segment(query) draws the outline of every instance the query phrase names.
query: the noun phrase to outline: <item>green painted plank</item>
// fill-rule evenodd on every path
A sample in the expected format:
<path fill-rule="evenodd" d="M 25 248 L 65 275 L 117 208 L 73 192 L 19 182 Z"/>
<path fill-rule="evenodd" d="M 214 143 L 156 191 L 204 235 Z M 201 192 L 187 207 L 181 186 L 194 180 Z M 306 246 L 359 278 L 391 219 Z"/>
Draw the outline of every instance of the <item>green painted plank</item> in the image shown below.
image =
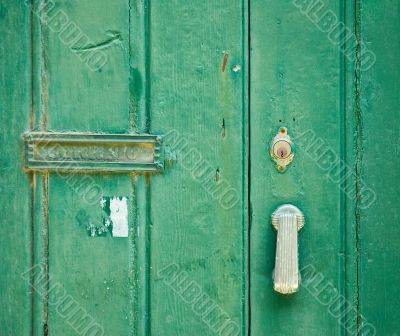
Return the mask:
<path fill-rule="evenodd" d="M 31 85 L 30 74 L 31 70 L 30 47 L 30 17 L 29 8 L 21 1 L 10 1 L 0 3 L 0 33 L 2 41 L 0 48 L 0 138 L 1 142 L 0 177 L 0 185 L 1 223 L 3 231 L 0 237 L 1 253 L 0 300 L 1 304 L 0 315 L 0 325 L 1 335 L 31 335 L 31 288 L 29 284 L 31 277 L 29 270 L 32 256 L 31 245 L 32 233 L 30 208 L 31 204 L 30 199 L 32 192 L 29 178 L 22 170 L 22 147 L 20 135 L 29 127 L 29 119 L 31 107 Z M 24 278 L 20 275 L 24 272 Z"/>
<path fill-rule="evenodd" d="M 343 229 L 341 232 L 341 243 L 343 247 L 340 252 L 341 261 L 341 267 L 339 270 L 342 282 L 339 286 L 340 291 L 345 299 L 346 305 L 342 308 L 340 317 L 341 317 L 342 334 L 346 335 L 354 333 L 357 324 L 358 294 L 357 268 L 358 264 L 357 245 L 357 225 L 355 216 L 357 199 L 355 195 L 357 175 L 357 162 L 356 158 L 358 134 L 357 129 L 356 96 L 356 84 L 355 69 L 356 63 L 355 56 L 357 47 L 355 26 L 356 19 L 354 2 L 341 1 L 341 5 L 343 9 L 341 20 L 346 23 L 348 33 L 342 35 L 340 39 L 343 43 L 341 51 L 343 51 L 340 64 L 342 70 L 341 87 L 341 106 L 343 125 L 340 136 L 341 142 L 341 156 L 344 162 L 341 178 L 345 181 L 341 188 L 342 192 L 341 197 L 342 204 L 341 219 L 343 223 Z"/>
<path fill-rule="evenodd" d="M 244 91 L 247 86 L 245 70 L 244 19 L 246 13 L 242 1 L 223 0 L 216 2 L 197 1 L 152 1 L 150 9 L 150 72 L 148 77 L 149 111 L 151 118 L 150 132 L 167 134 L 165 142 L 176 157 L 176 162 L 160 176 L 152 177 L 150 189 L 148 211 L 150 230 L 149 234 L 151 271 L 150 276 L 150 320 L 148 332 L 153 335 L 213 335 L 218 334 L 247 335 L 247 310 L 245 306 L 247 293 L 247 230 L 246 153 L 243 149 L 246 144 L 247 114 L 243 100 Z M 230 203 L 229 194 L 235 198 Z"/>
<path fill-rule="evenodd" d="M 375 2 L 371 1 L 361 1 L 359 14 L 360 22 L 360 33 L 363 49 L 360 57 L 359 78 L 360 119 L 362 123 L 362 141 L 360 145 L 361 176 L 360 187 L 364 189 L 359 203 L 360 211 L 359 231 L 360 271 L 360 313 L 359 322 L 365 335 L 373 335 L 366 332 L 374 327 L 377 335 L 398 335 L 400 314 L 397 300 L 400 275 L 398 268 L 400 253 L 399 204 L 400 200 L 399 171 L 400 160 L 399 155 L 399 144 L 400 130 L 398 121 L 400 100 L 399 92 L 400 82 L 400 72 L 399 61 L 400 53 L 399 24 L 400 6 L 398 1 Z M 376 55 L 376 62 L 372 64 L 370 51 Z M 371 205 L 371 189 L 377 198 Z"/>
<path fill-rule="evenodd" d="M 50 286 L 57 286 L 61 293 L 50 289 L 49 300 L 49 335 L 74 335 L 88 328 L 99 331 L 99 335 L 105 334 L 122 335 L 129 334 L 131 313 L 130 302 L 129 258 L 130 258 L 128 238 L 108 237 L 89 237 L 87 230 L 87 224 L 101 225 L 102 219 L 102 212 L 96 192 L 90 190 L 90 183 L 103 196 L 121 196 L 130 197 L 132 192 L 129 177 L 103 176 L 92 177 L 85 175 L 75 175 L 70 179 L 65 175 L 60 176 L 51 176 L 50 182 L 49 249 L 49 264 Z M 86 187 L 68 189 L 72 184 L 75 186 L 82 185 Z M 82 322 L 77 318 L 83 318 Z"/>
<path fill-rule="evenodd" d="M 149 258 L 150 242 L 149 244 L 150 223 L 148 215 L 149 181 L 147 176 L 132 174 L 132 182 L 134 186 L 133 194 L 134 222 L 132 229 L 135 235 L 131 239 L 131 243 L 133 247 L 133 258 L 130 264 L 131 278 L 133 282 L 132 291 L 133 299 L 131 329 L 131 335 L 149 335 L 150 316 L 149 312 L 150 298 L 149 278 L 150 270 Z M 149 114 L 149 96 L 148 94 L 150 85 L 149 70 L 150 57 L 149 48 L 151 43 L 150 39 L 148 26 L 150 21 L 150 8 L 147 1 L 130 1 L 130 23 L 129 27 L 130 31 L 130 56 L 129 60 L 130 70 L 129 84 L 130 96 L 130 131 L 138 133 L 150 133 L 149 125 L 150 121 Z"/>
<path fill-rule="evenodd" d="M 48 43 L 48 69 L 47 73 L 50 89 L 49 98 L 49 129 L 54 131 L 73 130 L 95 132 L 126 133 L 129 123 L 129 70 L 128 66 L 129 58 L 129 8 L 127 0 L 112 2 L 86 1 L 57 1 L 55 6 L 48 14 L 48 28 L 46 32 Z M 65 27 L 61 34 L 57 31 Z"/>
<path fill-rule="evenodd" d="M 352 59 L 344 56 L 338 47 L 328 37 L 329 29 L 321 29 L 316 22 L 325 23 L 327 18 L 320 20 L 329 9 L 336 20 L 343 22 L 353 31 L 352 7 L 340 1 L 312 7 L 315 1 L 280 2 L 255 0 L 251 2 L 250 14 L 251 58 L 250 88 L 251 130 L 251 207 L 252 211 L 250 261 L 251 313 L 251 330 L 252 334 L 283 335 L 340 335 L 355 326 L 355 314 L 352 309 L 346 315 L 344 307 L 334 314 L 329 311 L 334 300 L 347 300 L 347 306 L 356 310 L 355 295 L 354 214 L 354 197 L 346 193 L 354 183 L 353 146 L 354 105 Z M 305 226 L 299 237 L 299 255 L 302 272 L 302 285 L 299 293 L 289 296 L 274 293 L 272 276 L 275 260 L 276 232 L 272 229 L 270 216 L 277 206 L 284 203 L 291 203 L 303 210 L 306 218 Z M 279 174 L 269 157 L 269 148 L 271 140 L 282 125 L 287 128 L 295 143 L 295 160 L 286 173 Z M 354 38 L 347 41 L 348 49 L 354 50 Z M 307 270 L 313 270 L 317 278 L 313 278 Z M 350 320 L 346 323 L 341 323 L 341 318 Z"/>
<path fill-rule="evenodd" d="M 32 251 L 33 255 L 32 262 L 32 278 L 34 290 L 32 300 L 32 335 L 42 335 L 48 333 L 48 291 L 49 287 L 48 268 L 48 190 L 49 175 L 47 173 L 39 174 L 32 173 L 33 188 L 32 197 L 32 222 L 33 230 Z M 31 80 L 32 82 L 32 108 L 30 121 L 31 129 L 42 130 L 47 128 L 47 121 L 48 99 L 46 99 L 48 86 L 45 68 L 46 50 L 43 45 L 43 13 L 41 7 L 45 2 L 35 0 L 30 2 L 31 16 L 32 42 L 31 40 L 32 68 Z"/>
<path fill-rule="evenodd" d="M 32 212 L 33 230 L 34 228 L 32 247 L 33 254 L 32 267 L 33 287 L 34 289 L 32 301 L 33 305 L 33 313 L 32 317 L 33 327 L 33 335 L 43 335 L 48 329 L 48 307 L 47 303 L 48 299 L 49 280 L 48 275 L 48 214 L 48 194 L 49 176 L 47 173 L 41 174 L 32 173 L 33 186 L 32 201 L 33 207 Z"/>
<path fill-rule="evenodd" d="M 111 175 L 61 174 L 57 172 L 50 174 L 48 193 L 48 249 L 49 273 L 48 334 L 53 335 L 74 335 L 85 330 L 114 335 L 126 335 L 131 332 L 133 313 L 131 267 L 134 250 L 132 239 L 136 235 L 130 230 L 130 238 L 89 237 L 86 228 L 88 224 L 101 225 L 103 209 L 99 206 L 101 197 L 129 197 L 130 226 L 133 226 L 133 193 L 130 175 Z M 42 120 L 47 120 L 46 129 L 59 132 L 64 131 L 128 133 L 130 129 L 129 66 L 129 1 L 108 2 L 90 1 L 56 1 L 54 7 L 49 7 L 45 13 L 41 38 L 43 44 L 42 61 Z"/>

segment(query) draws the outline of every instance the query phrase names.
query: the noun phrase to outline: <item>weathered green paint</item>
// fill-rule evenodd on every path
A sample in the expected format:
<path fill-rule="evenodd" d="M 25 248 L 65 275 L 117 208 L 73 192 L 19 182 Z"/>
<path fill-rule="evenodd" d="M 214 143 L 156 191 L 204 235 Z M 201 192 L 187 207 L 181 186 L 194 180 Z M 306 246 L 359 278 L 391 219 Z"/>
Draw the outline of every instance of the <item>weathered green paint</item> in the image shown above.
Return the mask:
<path fill-rule="evenodd" d="M 29 9 L 21 2 L 12 1 L 6 2 L 2 1 L 0 5 L 0 34 L 1 38 L 0 55 L 0 138 L 1 142 L 0 173 L 0 201 L 2 233 L 0 237 L 0 262 L 1 266 L 0 285 L 0 300 L 1 304 L 0 319 L 0 333 L 6 335 L 29 335 L 31 331 L 31 289 L 26 281 L 20 275 L 30 268 L 32 255 L 30 250 L 32 235 L 30 211 L 31 207 L 31 179 L 19 168 L 22 147 L 20 141 L 20 136 L 29 126 L 29 118 L 31 107 L 30 52 L 30 31 L 29 26 L 30 18 Z"/>
<path fill-rule="evenodd" d="M 250 74 L 251 92 L 251 198 L 252 214 L 250 246 L 251 320 L 251 330 L 256 334 L 261 334 L 261 329 L 270 335 L 340 335 L 341 327 L 337 320 L 328 313 L 328 306 L 318 302 L 318 290 L 329 284 L 341 295 L 352 301 L 354 296 L 354 285 L 351 278 L 356 266 L 352 250 L 355 244 L 351 216 L 347 218 L 345 214 L 352 211 L 354 201 L 344 196 L 338 184 L 329 178 L 328 171 L 335 176 L 346 163 L 352 168 L 352 127 L 354 120 L 351 102 L 353 96 L 351 74 L 351 63 L 345 60 L 343 55 L 293 2 L 261 1 L 251 1 L 250 33 L 251 37 L 251 70 Z M 299 234 L 299 248 L 300 268 L 305 268 L 302 275 L 303 285 L 297 294 L 286 297 L 274 292 L 272 278 L 275 259 L 276 233 L 271 229 L 270 215 L 282 203 L 291 203 L 300 208 L 305 216 L 305 227 Z M 269 157 L 270 141 L 281 126 L 286 126 L 296 148 L 296 153 L 292 164 L 284 174 L 278 174 Z M 336 1 L 328 6 L 338 18 L 345 18 L 348 26 L 352 26 L 351 7 Z M 310 269 L 323 275 L 323 280 L 319 287 L 309 274 Z M 333 170 L 333 159 L 327 152 L 334 153 L 343 161 Z M 352 177 L 346 180 L 347 185 L 354 183 Z"/>
<path fill-rule="evenodd" d="M 15 129 L 11 139 L 19 144 L 24 131 L 125 134 L 134 132 L 145 133 L 177 131 L 201 155 L 208 170 L 205 181 L 192 179 L 195 167 L 188 168 L 183 159 L 187 154 L 170 142 L 169 151 L 174 158 L 173 167 L 163 176 L 124 175 L 93 174 L 72 174 L 62 169 L 53 169 L 49 174 L 43 165 L 38 172 L 25 175 L 22 169 L 23 161 L 10 157 L 7 162 L 18 162 L 20 166 L 15 172 L 27 179 L 31 176 L 33 183 L 32 213 L 33 231 L 24 230 L 26 241 L 21 242 L 27 252 L 32 248 L 32 262 L 28 256 L 19 255 L 26 265 L 23 270 L 35 265 L 30 274 L 36 291 L 30 304 L 31 296 L 26 294 L 26 316 L 32 316 L 32 333 L 36 335 L 72 335 L 84 329 L 93 317 L 94 326 L 101 325 L 107 335 L 186 334 L 212 335 L 223 326 L 218 323 L 227 321 L 236 333 L 245 333 L 247 320 L 247 258 L 246 175 L 247 164 L 244 135 L 247 130 L 247 114 L 243 97 L 246 85 L 244 68 L 245 42 L 242 2 L 227 1 L 209 6 L 203 3 L 174 4 L 120 1 L 111 4 L 97 1 L 47 3 L 34 1 L 32 17 L 33 65 L 33 108 L 29 118 L 29 106 L 18 105 L 18 113 L 25 113 L 26 125 Z M 87 235 L 86 221 L 102 224 L 101 199 L 124 196 L 130 200 L 130 229 L 128 239 L 106 237 L 96 240 Z M 201 293 L 208 296 L 215 306 L 210 314 L 198 315 L 181 294 L 176 294 L 159 271 L 172 263 L 190 275 Z M 108 61 L 99 69 L 92 71 L 83 57 L 97 50 L 104 52 Z M 74 22 L 89 40 L 72 43 L 68 34 L 60 27 Z M 234 204 L 227 204 L 231 199 L 223 199 L 225 191 L 233 191 Z M 21 280 L 19 284 L 26 293 L 30 291 L 28 283 Z M 28 334 L 31 320 L 24 319 L 27 328 L 17 334 Z M 25 221 L 30 229 L 29 207 L 24 206 L 27 217 Z M 203 25 L 211 16 L 216 18 L 212 26 Z M 69 304 L 80 308 L 76 314 L 67 309 Z M 29 66 L 21 69 L 29 82 Z M 22 25 L 29 37 L 29 21 Z M 4 321 L 14 333 L 15 323 Z M 19 83 L 13 76 L 8 79 L 15 85 Z M 28 189 L 24 194 L 28 202 L 31 197 Z M 196 39 L 189 39 L 192 31 L 196 31 Z M 13 155 L 23 156 L 22 152 L 14 151 Z M 204 130 L 211 136 L 203 137 Z"/>
<path fill-rule="evenodd" d="M 149 190 L 148 214 L 151 225 L 149 240 L 150 286 L 150 316 L 149 331 L 153 335 L 216 335 L 222 327 L 209 321 L 219 316 L 218 307 L 223 310 L 237 334 L 247 334 L 247 232 L 246 151 L 242 150 L 246 146 L 247 112 L 244 99 L 246 69 L 246 51 L 243 39 L 244 29 L 242 1 L 226 0 L 211 3 L 198 0 L 192 1 L 151 1 L 150 43 L 149 101 L 150 133 L 165 134 L 165 145 L 170 147 L 177 157 L 175 165 L 157 178 L 153 178 Z M 217 307 L 209 313 L 204 309 L 197 312 L 193 298 L 186 303 L 182 295 L 177 293 L 175 287 L 182 291 L 190 280 L 195 281 L 201 293 L 209 296 Z M 171 264 L 176 264 L 179 272 L 187 272 L 189 278 L 182 285 L 168 285 L 168 279 L 158 272 Z M 229 203 L 222 195 L 231 188 L 235 191 L 235 202 Z M 240 66 L 241 71 L 234 71 L 234 66 Z"/>
<path fill-rule="evenodd" d="M 2 143 L 0 172 L 2 215 L 0 297 L 1 301 L 0 332 L 9 335 L 76 335 L 90 325 L 108 335 L 214 335 L 218 334 L 247 335 L 353 335 L 375 329 L 377 335 L 395 335 L 399 328 L 396 289 L 398 281 L 398 164 L 399 128 L 397 124 L 399 74 L 398 3 L 336 0 L 325 5 L 355 35 L 344 44 L 354 57 L 347 58 L 313 22 L 322 12 L 300 12 L 309 1 L 280 2 L 269 0 L 222 0 L 211 4 L 200 1 L 56 1 L 55 7 L 39 10 L 45 1 L 34 0 L 31 15 L 27 5 L 14 3 L 0 4 L 1 35 L 4 41 L 0 50 L 2 71 L 0 109 Z M 164 134 L 168 164 L 163 174 L 110 174 L 93 170 L 91 174 L 73 174 L 57 170 L 24 172 L 23 134 L 31 131 L 124 134 Z M 300 264 L 303 280 L 299 293 L 287 297 L 273 292 L 272 274 L 275 256 L 276 235 L 271 225 L 271 213 L 282 203 L 293 203 L 305 213 L 306 223 L 299 237 Z M 111 215 L 110 199 L 128 200 L 129 237 L 112 237 L 111 230 L 94 238 L 87 228 L 104 228 Z M 279 173 L 269 155 L 271 141 L 281 127 L 286 127 L 294 145 L 295 158 L 285 173 Z M 327 302 L 340 295 L 348 304 L 336 313 L 350 322 L 342 324 L 329 313 Z M 75 23 L 85 37 L 74 43 L 58 24 Z M 361 46 L 372 50 L 378 60 L 371 68 Z M 106 61 L 99 65 L 89 61 L 99 51 Z M 311 282 L 312 270 L 323 279 L 321 283 Z M 366 187 L 377 196 L 370 205 Z M 340 164 L 334 168 L 335 155 Z"/>
<path fill-rule="evenodd" d="M 86 312 L 77 313 L 83 317 L 87 312 L 103 329 L 105 334 L 128 335 L 133 306 L 133 296 L 131 292 L 132 280 L 129 276 L 129 264 L 133 262 L 133 248 L 128 239 L 93 239 L 83 231 L 76 218 L 79 211 L 84 208 L 94 220 L 101 221 L 100 197 L 105 196 L 129 196 L 133 193 L 129 176 L 86 175 L 66 175 L 50 174 L 49 188 L 48 249 L 50 284 L 60 283 L 65 290 Z M 129 7 L 128 1 L 109 2 L 89 1 L 57 1 L 55 8 L 45 15 L 51 28 L 51 21 L 57 28 L 56 19 L 49 20 L 50 16 L 65 13 L 69 21 L 76 23 L 91 41 L 77 41 L 76 46 L 82 48 L 89 46 L 95 48 L 108 40 L 110 31 L 119 35 L 118 42 L 101 49 L 108 59 L 105 65 L 96 71 L 92 71 L 86 61 L 82 61 L 69 45 L 63 44 L 60 40 L 61 34 L 47 29 L 43 32 L 44 47 L 46 51 L 43 73 L 49 88 L 44 85 L 43 120 L 47 120 L 47 130 L 62 131 L 125 133 L 129 130 Z M 49 305 L 48 324 L 49 335 L 74 335 L 71 314 L 60 315 L 57 305 Z M 50 292 L 49 300 L 57 301 L 56 294 Z"/>
<path fill-rule="evenodd" d="M 399 148 L 400 144 L 399 108 L 400 104 L 400 68 L 399 63 L 400 53 L 399 24 L 400 6 L 399 1 L 387 1 L 383 2 L 363 1 L 359 6 L 360 33 L 364 48 L 374 51 L 377 60 L 373 67 L 359 73 L 359 94 L 360 114 L 362 125 L 362 138 L 361 144 L 362 158 L 360 169 L 362 184 L 372 189 L 376 195 L 376 202 L 369 207 L 359 211 L 359 246 L 359 280 L 360 292 L 359 299 L 360 315 L 360 325 L 364 318 L 376 328 L 377 335 L 397 335 L 400 329 L 400 312 L 397 300 L 398 296 L 400 248 L 399 208 L 400 200 L 399 168 L 400 164 Z M 360 58 L 360 69 L 366 69 L 370 63 L 364 58 Z"/>

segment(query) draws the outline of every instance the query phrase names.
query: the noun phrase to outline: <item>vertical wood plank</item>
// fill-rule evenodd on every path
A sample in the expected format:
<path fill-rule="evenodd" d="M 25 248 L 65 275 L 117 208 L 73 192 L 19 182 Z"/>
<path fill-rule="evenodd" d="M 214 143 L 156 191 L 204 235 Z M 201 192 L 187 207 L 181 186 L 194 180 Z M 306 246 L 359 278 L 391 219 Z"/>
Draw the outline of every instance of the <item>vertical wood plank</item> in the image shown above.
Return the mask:
<path fill-rule="evenodd" d="M 150 251 L 151 247 L 150 238 L 149 199 L 149 177 L 138 174 L 132 174 L 135 195 L 133 206 L 135 210 L 132 243 L 133 251 L 133 258 L 132 271 L 134 279 L 133 298 L 133 327 L 131 331 L 132 335 L 151 335 L 150 292 Z M 149 1 L 136 1 L 130 0 L 130 7 L 130 96 L 131 131 L 137 133 L 150 133 L 150 104 L 149 89 L 151 85 L 151 79 L 149 75 L 149 65 L 151 61 L 151 55 L 149 51 L 151 43 L 149 28 L 150 20 L 150 8 Z"/>
<path fill-rule="evenodd" d="M 32 305 L 33 309 L 32 316 L 32 335 L 45 335 L 48 331 L 48 294 L 49 284 L 48 261 L 49 244 L 48 229 L 48 200 L 49 174 L 40 172 L 41 173 L 32 173 L 32 226 L 33 230 L 32 249 L 32 279 L 34 291 L 33 290 Z M 45 45 L 46 35 L 44 27 L 46 20 L 46 14 L 42 7 L 46 5 L 45 1 L 37 0 L 24 2 L 30 5 L 31 25 L 32 32 L 31 39 L 32 69 L 31 75 L 32 87 L 32 103 L 30 123 L 30 129 L 43 131 L 47 130 L 48 122 L 48 99 L 47 52 Z"/>
<path fill-rule="evenodd" d="M 341 1 L 342 12 L 341 21 L 345 23 L 348 30 L 342 33 L 341 40 L 343 44 L 341 50 L 343 51 L 340 66 L 342 70 L 341 87 L 341 111 L 343 124 L 342 125 L 340 137 L 341 143 L 341 157 L 343 161 L 341 173 L 341 213 L 341 245 L 343 248 L 339 251 L 340 261 L 339 275 L 340 279 L 338 286 L 343 297 L 340 309 L 340 313 L 337 319 L 341 326 L 342 335 L 352 334 L 357 326 L 358 294 L 357 269 L 358 265 L 357 242 L 357 232 L 356 209 L 357 200 L 356 193 L 357 169 L 357 143 L 358 139 L 357 126 L 356 101 L 356 60 L 355 56 L 357 47 L 356 38 L 356 11 L 353 1 Z"/>
<path fill-rule="evenodd" d="M 355 278 L 356 262 L 355 247 L 354 198 L 345 193 L 355 182 L 353 129 L 355 120 L 354 111 L 354 59 L 347 58 L 328 33 L 329 22 L 325 14 L 329 11 L 337 22 L 342 22 L 354 36 L 354 11 L 351 5 L 341 1 L 326 3 L 311 1 L 294 1 L 284 2 L 253 0 L 250 7 L 251 63 L 250 83 L 251 135 L 251 206 L 252 210 L 250 260 L 251 314 L 251 332 L 255 334 L 266 332 L 271 335 L 297 335 L 303 333 L 310 335 L 340 335 L 346 333 L 347 324 L 340 322 L 350 320 L 351 326 L 356 326 L 356 282 Z M 303 231 L 299 233 L 299 253 L 302 282 L 299 293 L 289 296 L 283 296 L 274 292 L 272 275 L 275 262 L 276 234 L 272 229 L 270 216 L 277 207 L 285 203 L 292 203 L 303 211 L 306 219 Z M 269 145 L 281 126 L 287 127 L 289 135 L 294 138 L 295 158 L 293 163 L 283 175 L 278 172 L 269 157 Z M 329 303 L 338 300 L 346 300 L 346 306 L 339 306 L 335 314 L 329 311 Z M 355 40 L 350 38 L 344 48 L 355 51 Z M 341 45 L 343 36 L 337 36 Z"/>
<path fill-rule="evenodd" d="M 377 335 L 396 335 L 399 331 L 398 286 L 400 279 L 399 267 L 400 249 L 399 207 L 400 199 L 399 169 L 400 163 L 399 151 L 400 141 L 399 113 L 400 99 L 399 93 L 400 83 L 400 40 L 399 36 L 400 24 L 398 19 L 400 14 L 400 5 L 398 1 L 377 2 L 364 0 L 359 2 L 359 31 L 360 43 L 358 71 L 358 93 L 361 128 L 360 156 L 359 205 L 359 253 L 360 257 L 359 276 L 360 293 L 359 298 L 360 315 L 358 320 L 360 332 L 365 335 L 373 335 L 374 329 Z"/>
<path fill-rule="evenodd" d="M 49 192 L 49 283 L 48 322 L 48 335 L 72 335 L 78 333 L 125 335 L 131 333 L 132 321 L 132 295 L 131 262 L 133 246 L 129 238 L 89 237 L 86 227 L 88 223 L 99 225 L 102 219 L 101 197 L 129 197 L 129 215 L 133 214 L 133 187 L 130 175 L 60 174 L 56 172 L 50 175 Z M 100 1 L 63 1 L 48 2 L 43 15 L 47 18 L 43 25 L 45 60 L 43 64 L 48 84 L 47 104 L 48 108 L 47 124 L 50 131 L 128 133 L 131 129 L 131 118 L 129 88 L 130 73 L 129 68 L 129 2 L 125 0 L 112 2 Z M 134 219 L 129 218 L 132 227 Z"/>
<path fill-rule="evenodd" d="M 31 57 L 30 48 L 31 38 L 29 6 L 25 5 L 23 1 L 10 1 L 0 3 L 0 34 L 2 41 L 0 48 L 0 68 L 2 69 L 0 77 L 0 139 L 1 143 L 0 174 L 0 201 L 2 234 L 0 235 L 1 257 L 0 298 L 1 305 L 0 322 L 0 329 L 2 334 L 27 336 L 31 334 L 32 328 L 31 318 L 32 308 L 31 295 L 32 289 L 29 283 L 31 279 L 30 266 L 32 255 L 31 197 L 32 191 L 31 181 L 22 168 L 22 152 L 21 135 L 29 126 L 29 121 L 31 106 Z"/>
<path fill-rule="evenodd" d="M 246 152 L 247 112 L 243 103 L 245 73 L 244 18 L 246 14 L 242 1 L 221 1 L 215 2 L 193 1 L 152 1 L 150 11 L 151 58 L 150 71 L 151 133 L 166 134 L 166 144 L 171 152 L 171 166 L 163 175 L 152 177 L 150 202 L 151 272 L 150 276 L 151 292 L 151 335 L 209 335 L 222 334 L 247 335 L 247 310 L 242 308 L 247 304 L 247 199 Z M 169 267 L 176 270 L 176 280 L 166 274 Z M 235 198 L 231 204 L 228 198 L 229 191 Z M 188 293 L 189 283 L 194 292 Z M 208 296 L 208 303 L 201 307 Z"/>

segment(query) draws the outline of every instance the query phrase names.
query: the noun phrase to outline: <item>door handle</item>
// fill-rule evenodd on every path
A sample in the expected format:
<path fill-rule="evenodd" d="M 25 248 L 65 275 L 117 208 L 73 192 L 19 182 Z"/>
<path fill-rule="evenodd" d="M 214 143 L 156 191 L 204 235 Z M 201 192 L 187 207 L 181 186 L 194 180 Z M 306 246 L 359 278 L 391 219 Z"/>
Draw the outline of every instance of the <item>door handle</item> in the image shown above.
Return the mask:
<path fill-rule="evenodd" d="M 300 278 L 298 256 L 298 232 L 304 225 L 304 214 L 296 207 L 289 204 L 284 204 L 276 209 L 276 210 L 272 215 L 272 225 L 277 231 L 276 257 L 275 262 L 275 267 L 273 275 L 274 286 L 274 290 L 282 294 L 291 294 L 298 291 L 300 283 Z"/>

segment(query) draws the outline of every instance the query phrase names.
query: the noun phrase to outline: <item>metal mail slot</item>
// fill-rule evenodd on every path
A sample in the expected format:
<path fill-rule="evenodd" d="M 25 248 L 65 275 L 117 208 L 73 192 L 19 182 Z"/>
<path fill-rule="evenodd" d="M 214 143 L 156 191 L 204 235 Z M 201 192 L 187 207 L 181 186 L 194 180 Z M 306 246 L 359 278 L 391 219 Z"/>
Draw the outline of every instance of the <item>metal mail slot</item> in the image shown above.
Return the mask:
<path fill-rule="evenodd" d="M 33 132 L 24 134 L 25 150 L 26 150 L 25 161 L 25 166 L 27 170 L 36 171 L 40 171 L 97 172 L 162 172 L 164 169 L 164 157 L 162 147 L 162 137 L 158 135 L 140 134 L 93 134 L 71 133 Z"/>

